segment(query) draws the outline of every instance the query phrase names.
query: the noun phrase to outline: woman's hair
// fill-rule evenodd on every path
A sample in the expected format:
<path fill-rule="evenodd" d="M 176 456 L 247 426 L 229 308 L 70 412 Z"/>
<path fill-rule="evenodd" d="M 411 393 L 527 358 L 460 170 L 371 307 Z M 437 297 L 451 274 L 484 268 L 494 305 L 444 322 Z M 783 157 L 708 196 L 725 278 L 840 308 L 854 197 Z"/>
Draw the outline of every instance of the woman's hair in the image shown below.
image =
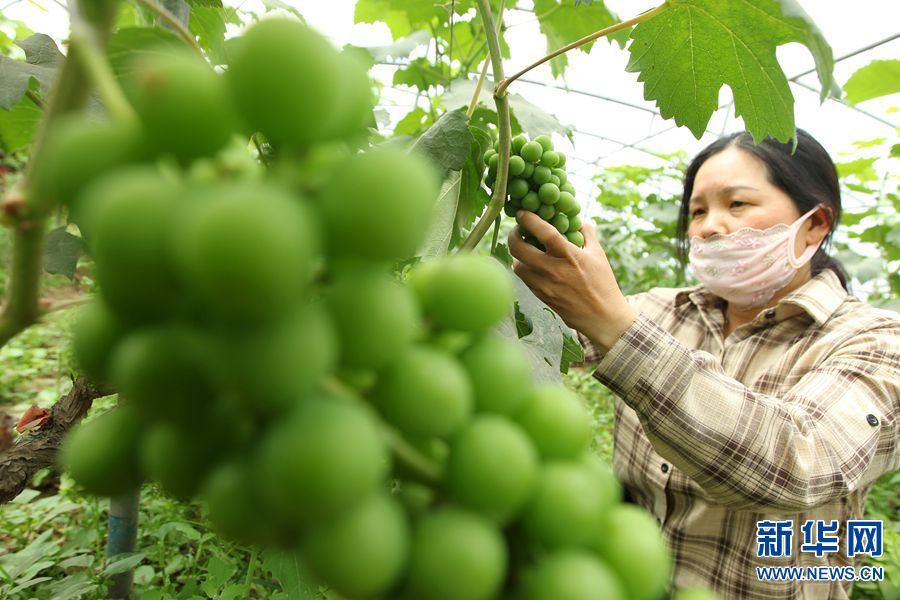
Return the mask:
<path fill-rule="evenodd" d="M 811 260 L 811 275 L 815 276 L 827 268 L 835 272 L 845 290 L 849 290 L 848 283 L 849 277 L 841 263 L 827 253 L 833 233 L 839 223 L 841 212 L 841 196 L 836 167 L 826 150 L 808 132 L 798 129 L 796 151 L 792 152 L 793 146 L 767 137 L 758 145 L 754 144 L 751 134 L 741 131 L 719 139 L 708 146 L 695 157 L 686 171 L 676 233 L 676 245 L 677 257 L 683 268 L 688 264 L 689 241 L 687 233 L 690 222 L 689 205 L 696 176 L 703 163 L 712 156 L 730 147 L 735 147 L 751 154 L 762 161 L 766 167 L 769 181 L 790 197 L 801 215 L 818 205 L 825 205 L 831 229 Z"/>

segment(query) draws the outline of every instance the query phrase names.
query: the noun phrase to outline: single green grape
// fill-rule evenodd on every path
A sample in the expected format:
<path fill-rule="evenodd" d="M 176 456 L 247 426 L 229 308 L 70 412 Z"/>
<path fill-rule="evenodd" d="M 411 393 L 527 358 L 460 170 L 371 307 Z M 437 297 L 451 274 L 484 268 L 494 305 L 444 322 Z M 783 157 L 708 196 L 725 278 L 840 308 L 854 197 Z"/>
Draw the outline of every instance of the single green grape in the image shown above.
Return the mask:
<path fill-rule="evenodd" d="M 483 415 L 475 418 L 453 441 L 447 463 L 446 477 L 450 494 L 457 503 L 477 512 L 502 525 L 508 522 L 518 514 L 532 494 L 536 484 L 539 471 L 539 459 L 532 442 L 520 428 L 508 419 L 497 415 Z"/>
<path fill-rule="evenodd" d="M 412 548 L 407 577 L 407 594 L 402 597 L 433 600 L 488 600 L 495 597 L 500 590 L 506 573 L 508 557 L 506 543 L 498 530 L 483 518 L 459 509 L 446 508 L 426 515 L 418 522 L 412 538 Z"/>
<path fill-rule="evenodd" d="M 564 185 L 567 181 L 567 175 L 564 169 L 558 167 L 551 169 L 552 174 L 558 178 L 560 183 L 557 185 Z"/>
<path fill-rule="evenodd" d="M 555 175 L 551 174 L 550 182 L 557 186 L 558 188 L 561 184 L 560 178 Z"/>
<path fill-rule="evenodd" d="M 476 410 L 480 411 L 510 415 L 517 413 L 527 398 L 532 388 L 531 377 L 531 366 L 519 342 L 494 334 L 487 334 L 477 340 L 463 352 L 460 358 L 471 380 L 475 396 Z"/>
<path fill-rule="evenodd" d="M 557 165 L 559 160 L 557 153 L 551 150 L 546 150 L 542 155 L 541 160 L 541 164 L 548 167 L 552 168 Z"/>
<path fill-rule="evenodd" d="M 553 151 L 553 145 L 550 136 L 546 135 L 539 135 L 533 140 L 542 146 L 542 151 Z"/>
<path fill-rule="evenodd" d="M 533 191 L 529 191 L 523 199 L 522 198 L 521 207 L 532 212 L 536 212 L 540 209 L 542 204 L 539 197 L 538 193 Z"/>
<path fill-rule="evenodd" d="M 529 192 L 529 186 L 527 180 L 516 178 L 509 181 L 508 188 L 508 192 L 511 198 L 520 199 L 524 197 Z"/>
<path fill-rule="evenodd" d="M 568 213 L 578 206 L 577 202 L 569 192 L 561 190 L 559 195 L 559 199 L 557 203 L 557 209 L 561 212 Z"/>
<path fill-rule="evenodd" d="M 319 524 L 311 530 L 303 545 L 303 552 L 314 572 L 320 576 L 328 586 L 343 595 L 354 598 L 379 596 L 388 590 L 400 578 L 409 556 L 410 546 L 410 529 L 404 509 L 395 498 L 385 493 L 376 493 L 366 499 L 334 521 Z"/>
<path fill-rule="evenodd" d="M 550 222 L 561 234 L 565 234 L 569 230 L 570 224 L 568 218 L 564 213 L 559 213 L 552 218 Z"/>
<path fill-rule="evenodd" d="M 543 165 L 539 165 L 535 167 L 535 169 L 532 178 L 532 180 L 535 184 L 540 185 L 550 182 L 551 177 L 552 175 L 549 167 Z"/>
<path fill-rule="evenodd" d="M 577 214 L 571 216 L 567 214 L 569 217 L 570 231 L 579 231 L 582 225 L 582 221 L 581 217 Z"/>
<path fill-rule="evenodd" d="M 616 574 L 596 556 L 586 551 L 577 549 L 564 549 L 543 558 L 536 567 L 525 575 L 526 600 L 626 600 L 627 596 Z"/>
<path fill-rule="evenodd" d="M 565 166 L 566 162 L 566 155 L 562 153 L 557 151 L 557 153 L 559 157 L 559 162 L 557 163 L 557 167 L 561 169 Z"/>
<path fill-rule="evenodd" d="M 514 153 L 519 154 L 522 148 L 528 141 L 525 136 L 520 134 L 513 138 L 511 142 L 511 151 Z"/>
<path fill-rule="evenodd" d="M 560 190 L 553 182 L 549 182 L 540 186 L 538 193 L 541 202 L 550 205 L 557 203 L 560 197 Z"/>
<path fill-rule="evenodd" d="M 524 172 L 525 168 L 525 161 L 519 156 L 511 156 L 509 160 L 509 174 L 515 177 L 520 176 Z"/>
<path fill-rule="evenodd" d="M 327 305 L 334 319 L 340 342 L 341 363 L 353 368 L 383 368 L 402 355 L 421 329 L 421 317 L 418 305 L 409 288 L 397 282 L 387 273 L 355 269 L 351 272 L 337 277 L 327 295 Z"/>
<path fill-rule="evenodd" d="M 489 158 L 487 162 L 489 168 L 497 169 L 499 161 L 499 156 L 495 151 Z"/>
<path fill-rule="evenodd" d="M 337 50 L 321 35 L 303 23 L 282 19 L 266 19 L 254 25 L 238 39 L 229 55 L 229 66 L 225 76 L 240 113 L 250 130 L 260 131 L 273 143 L 303 146 L 322 141 L 332 136 L 339 120 L 343 119 L 341 95 L 346 93 L 342 74 L 346 69 Z"/>
<path fill-rule="evenodd" d="M 585 240 L 583 235 L 580 231 L 574 230 L 576 231 L 570 231 L 565 234 L 566 238 L 572 243 L 579 247 L 583 248 L 585 244 Z"/>
<path fill-rule="evenodd" d="M 443 328 L 480 332 L 494 326 L 511 312 L 514 299 L 514 286 L 510 274 L 498 261 L 493 258 L 464 253 L 439 260 L 434 272 L 425 283 L 423 305 L 426 315 Z"/>
<path fill-rule="evenodd" d="M 287 522 L 302 525 L 333 517 L 350 508 L 374 492 L 385 480 L 390 468 L 390 455 L 374 416 L 353 401 L 330 397 L 306 399 L 292 412 L 273 424 L 261 442 L 256 458 L 256 463 L 262 494 L 270 508 Z"/>
<path fill-rule="evenodd" d="M 546 221 L 550 221 L 556 214 L 557 212 L 553 205 L 547 204 L 542 204 L 537 213 L 540 217 Z"/>
<path fill-rule="evenodd" d="M 520 152 L 521 157 L 527 162 L 534 163 L 540 161 L 544 151 L 541 145 L 536 140 L 523 145 Z"/>
<path fill-rule="evenodd" d="M 534 439 L 541 454 L 545 459 L 573 459 L 582 453 L 589 443 L 591 434 L 590 417 L 579 398 L 564 387 L 546 384 L 534 389 L 520 412 L 516 415 L 516 419 Z"/>
<path fill-rule="evenodd" d="M 467 421 L 473 410 L 474 401 L 472 386 L 462 366 L 451 355 L 423 346 L 414 346 L 383 372 L 373 393 L 374 403 L 387 421 L 395 425 L 403 432 L 413 436 L 428 436 L 447 437 L 456 433 Z"/>
<path fill-rule="evenodd" d="M 132 407 L 123 404 L 79 425 L 67 434 L 60 449 L 59 462 L 69 472 L 73 479 L 89 493 L 104 496 L 115 496 L 137 488 L 142 480 L 139 456 L 143 423 Z"/>
<path fill-rule="evenodd" d="M 535 164 L 526 162 L 525 167 L 521 175 L 522 178 L 528 179 L 532 178 L 535 168 Z"/>

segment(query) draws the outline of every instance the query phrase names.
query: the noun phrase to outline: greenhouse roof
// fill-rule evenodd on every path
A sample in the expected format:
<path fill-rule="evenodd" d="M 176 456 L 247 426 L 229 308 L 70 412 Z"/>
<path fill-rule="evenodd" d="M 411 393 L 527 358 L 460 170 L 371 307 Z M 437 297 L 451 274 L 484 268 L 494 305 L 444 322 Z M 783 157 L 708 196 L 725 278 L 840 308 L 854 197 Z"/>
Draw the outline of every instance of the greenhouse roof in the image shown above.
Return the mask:
<path fill-rule="evenodd" d="M 588 55 L 579 51 L 568 52 L 568 65 L 563 78 L 553 79 L 549 65 L 539 66 L 509 88 L 572 129 L 571 144 L 557 135 L 557 143 L 572 159 L 570 170 L 577 187 L 592 187 L 589 180 L 599 167 L 626 164 L 654 165 L 661 162 L 657 155 L 683 150 L 690 156 L 722 134 L 744 128 L 741 119 L 735 117 L 728 86 L 720 90 L 719 105 L 700 141 L 686 128 L 661 118 L 655 103 L 643 100 L 643 85 L 637 81 L 637 74 L 624 71 L 630 54 L 612 43 L 598 42 Z M 795 101 L 795 123 L 816 136 L 838 161 L 842 153 L 854 151 L 854 142 L 895 136 L 900 122 L 897 94 L 849 106 L 834 98 L 819 103 L 819 85 L 810 51 L 798 43 L 778 47 L 777 56 L 790 81 Z M 836 82 L 842 86 L 854 71 L 875 59 L 900 58 L 900 3 L 890 0 L 858 0 L 851 5 L 836 2 L 807 0 L 800 2 L 831 46 L 836 60 L 834 71 Z M 350 44 L 369 47 L 387 46 L 395 42 L 385 23 L 354 23 L 355 0 L 316 1 L 312 0 L 287 0 L 280 5 L 292 7 L 338 45 Z M 505 36 L 512 56 L 504 63 L 508 74 L 517 71 L 548 52 L 531 0 L 520 0 L 515 8 L 504 12 Z M 389 133 L 399 120 L 424 99 L 412 88 L 391 85 L 393 75 L 406 58 L 383 60 L 372 72 L 385 84 L 379 104 L 382 132 Z M 24 20 L 33 28 L 62 40 L 66 34 L 66 14 L 62 4 L 47 3 L 45 13 L 38 12 L 33 2 L 8 2 L 5 16 Z M 623 18 L 634 16 L 659 3 L 652 0 L 606 0 L 606 5 Z M 225 0 L 225 4 L 256 13 L 266 12 L 262 0 Z M 426 35 L 424 44 L 409 56 L 415 57 L 431 52 Z M 481 99 L 490 106 L 489 82 Z"/>

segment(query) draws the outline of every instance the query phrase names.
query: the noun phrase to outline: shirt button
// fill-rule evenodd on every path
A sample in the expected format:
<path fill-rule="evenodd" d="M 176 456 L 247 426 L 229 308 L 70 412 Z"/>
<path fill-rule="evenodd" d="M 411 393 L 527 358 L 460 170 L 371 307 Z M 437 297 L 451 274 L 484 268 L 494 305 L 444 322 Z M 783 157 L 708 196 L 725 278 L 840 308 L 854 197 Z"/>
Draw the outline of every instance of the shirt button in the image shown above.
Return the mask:
<path fill-rule="evenodd" d="M 879 421 L 877 417 L 873 414 L 869 414 L 866 418 L 869 425 L 873 427 L 877 427 L 879 425 Z"/>
<path fill-rule="evenodd" d="M 667 473 L 669 469 L 669 468 L 668 464 L 664 463 L 661 466 L 661 470 L 663 473 Z"/>
<path fill-rule="evenodd" d="M 768 309 L 764 314 L 765 318 L 770 319 L 774 319 L 776 315 L 776 310 L 774 309 Z"/>

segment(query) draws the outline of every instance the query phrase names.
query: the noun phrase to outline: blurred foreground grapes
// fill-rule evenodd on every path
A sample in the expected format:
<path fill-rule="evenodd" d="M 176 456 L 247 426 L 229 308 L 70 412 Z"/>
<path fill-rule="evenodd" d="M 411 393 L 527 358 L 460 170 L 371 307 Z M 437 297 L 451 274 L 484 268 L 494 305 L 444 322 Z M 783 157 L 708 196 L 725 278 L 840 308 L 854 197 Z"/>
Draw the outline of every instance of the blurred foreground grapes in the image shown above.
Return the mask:
<path fill-rule="evenodd" d="M 152 479 L 177 498 L 204 500 L 214 527 L 241 543 L 293 549 L 325 584 L 348 598 L 598 600 L 661 598 L 671 564 L 653 520 L 643 512 L 622 510 L 620 489 L 610 469 L 589 456 L 590 417 L 577 398 L 560 385 L 535 384 L 523 346 L 495 331 L 513 312 L 514 288 L 510 273 L 492 258 L 461 254 L 397 269 L 422 243 L 440 181 L 427 159 L 390 147 L 353 152 L 349 139 L 363 131 L 372 111 L 366 72 L 303 24 L 269 20 L 256 25 L 237 41 L 227 74 L 218 75 L 192 55 L 147 55 L 127 87 L 143 130 L 115 136 L 112 126 L 60 125 L 53 163 L 61 166 L 100 134 L 129 151 L 105 154 L 75 173 L 57 166 L 58 178 L 45 184 L 71 210 L 95 261 L 100 293 L 75 326 L 74 353 L 84 371 L 122 393 L 119 407 L 76 429 L 66 440 L 60 459 L 79 484 L 96 495 L 116 495 Z M 512 203 L 554 213 L 549 219 L 577 245 L 577 207 L 565 182 L 564 159 L 543 139 L 516 138 Z M 218 160 L 234 139 L 261 132 L 271 144 L 273 164 L 266 170 L 254 163 L 222 172 Z M 185 112 L 185 97 L 218 105 Z M 159 131 L 160 123 L 178 123 L 178 130 Z"/>

